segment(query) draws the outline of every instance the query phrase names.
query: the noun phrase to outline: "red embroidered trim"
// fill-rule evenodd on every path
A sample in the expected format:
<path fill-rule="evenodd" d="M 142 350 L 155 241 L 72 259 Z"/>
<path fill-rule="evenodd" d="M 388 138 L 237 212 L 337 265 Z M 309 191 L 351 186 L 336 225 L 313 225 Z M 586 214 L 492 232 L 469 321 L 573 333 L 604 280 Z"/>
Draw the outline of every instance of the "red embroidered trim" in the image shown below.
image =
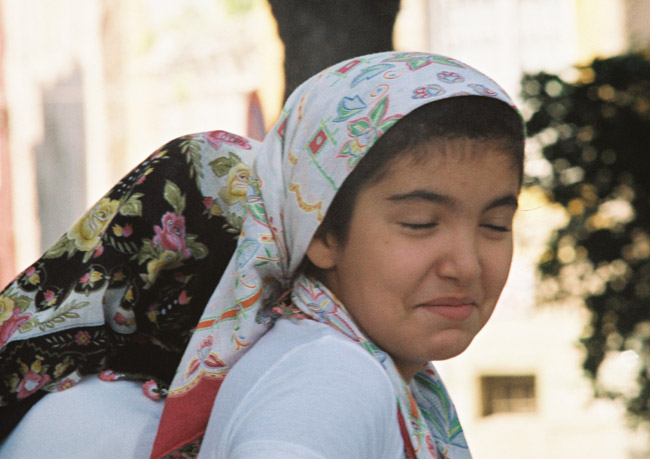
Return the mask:
<path fill-rule="evenodd" d="M 398 411 L 397 411 L 400 430 L 403 439 L 405 455 L 407 459 L 416 459 L 415 451 L 411 442 L 410 436 L 408 431 L 403 417 L 400 411 L 398 405 Z"/>

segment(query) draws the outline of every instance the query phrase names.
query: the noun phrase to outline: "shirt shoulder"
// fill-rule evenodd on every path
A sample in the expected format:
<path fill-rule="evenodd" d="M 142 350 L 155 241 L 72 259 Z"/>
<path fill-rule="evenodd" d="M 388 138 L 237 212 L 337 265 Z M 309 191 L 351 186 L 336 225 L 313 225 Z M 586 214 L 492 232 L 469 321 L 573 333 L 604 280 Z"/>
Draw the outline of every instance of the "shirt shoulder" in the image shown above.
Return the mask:
<path fill-rule="evenodd" d="M 297 457 L 309 457 L 307 450 L 315 457 L 402 457 L 403 447 L 397 419 L 397 406 L 393 387 L 384 369 L 365 349 L 326 325 L 311 321 L 292 322 L 284 320 L 277 323 L 233 368 L 225 380 L 215 403 L 203 449 L 217 447 L 224 457 L 267 443 L 281 449 L 279 443 L 303 450 L 305 454 Z"/>

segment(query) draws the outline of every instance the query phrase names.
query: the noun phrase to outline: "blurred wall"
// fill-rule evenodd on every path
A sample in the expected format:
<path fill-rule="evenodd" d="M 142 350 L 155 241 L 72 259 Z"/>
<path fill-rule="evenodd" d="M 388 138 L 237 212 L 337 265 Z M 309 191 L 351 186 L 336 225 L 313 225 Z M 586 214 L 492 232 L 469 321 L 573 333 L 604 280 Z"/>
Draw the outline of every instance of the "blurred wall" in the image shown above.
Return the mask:
<path fill-rule="evenodd" d="M 8 282 L 16 271 L 26 268 L 123 175 L 155 149 L 176 136 L 218 128 L 246 135 L 251 93 L 258 94 L 267 128 L 279 113 L 282 94 L 282 49 L 269 8 L 264 0 L 240 2 L 243 8 L 233 9 L 234 2 L 212 0 L 2 0 L 3 69 L 7 124 L 7 147 L 3 153 L 2 170 L 11 178 L 11 191 L 2 195 L 11 204 L 13 223 L 0 228 L 0 232 L 11 235 L 14 239 L 0 247 L 0 263 L 6 267 L 0 274 L 0 283 Z"/>

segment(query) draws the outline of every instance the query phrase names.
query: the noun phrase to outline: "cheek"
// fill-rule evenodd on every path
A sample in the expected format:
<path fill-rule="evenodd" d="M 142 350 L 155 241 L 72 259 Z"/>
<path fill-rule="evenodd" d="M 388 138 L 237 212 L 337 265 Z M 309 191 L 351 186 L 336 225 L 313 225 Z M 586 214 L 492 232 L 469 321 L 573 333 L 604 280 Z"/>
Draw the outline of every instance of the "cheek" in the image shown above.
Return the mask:
<path fill-rule="evenodd" d="M 512 245 L 508 244 L 507 246 L 494 248 L 494 250 L 490 250 L 484 258 L 483 269 L 483 281 L 485 289 L 492 296 L 499 296 L 507 280 L 512 259 Z"/>
<path fill-rule="evenodd" d="M 357 308 L 374 308 L 383 301 L 395 302 L 397 298 L 404 295 L 404 290 L 409 291 L 409 283 L 412 278 L 412 267 L 408 264 L 412 254 L 373 231 L 369 230 L 359 238 L 348 241 L 347 250 L 344 256 L 339 259 L 336 270 L 340 288 L 341 300 L 351 311 Z"/>
<path fill-rule="evenodd" d="M 367 245 L 363 251 L 357 254 L 354 269 L 363 269 L 368 281 L 371 281 L 384 290 L 408 289 L 410 283 L 414 282 L 422 276 L 430 262 L 422 243 L 409 243 L 398 238 L 382 237 L 381 235 L 373 239 L 375 243 Z"/>

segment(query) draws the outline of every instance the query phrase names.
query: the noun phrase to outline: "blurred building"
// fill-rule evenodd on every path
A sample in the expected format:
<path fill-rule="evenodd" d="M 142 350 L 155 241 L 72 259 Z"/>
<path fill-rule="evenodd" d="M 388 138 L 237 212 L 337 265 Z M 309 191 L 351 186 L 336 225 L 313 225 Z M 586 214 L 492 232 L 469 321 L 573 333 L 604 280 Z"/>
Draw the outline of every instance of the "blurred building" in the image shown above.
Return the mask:
<path fill-rule="evenodd" d="M 119 178 L 154 149 L 178 135 L 220 128 L 246 134 L 253 93 L 258 94 L 267 127 L 278 113 L 282 94 L 280 46 L 266 1 L 179 0 L 0 0 L 0 217 L 0 281 L 3 285 L 35 259 Z M 439 366 L 456 402 L 476 458 L 634 458 L 637 438 L 626 430 L 620 406 L 592 398 L 590 387 L 580 370 L 582 355 L 576 343 L 586 319 L 581 306 L 546 307 L 535 302 L 535 262 L 550 227 L 561 222 L 562 212 L 553 212 L 532 192 L 522 197 L 517 254 L 508 284 L 494 318 L 466 353 Z M 650 43 L 650 0 L 403 0 L 396 35 L 397 48 L 445 53 L 474 65 L 494 77 L 517 99 L 522 72 L 549 71 L 571 77 L 571 65 Z M 532 150 L 529 164 L 535 173 L 543 173 L 543 163 Z"/>
<path fill-rule="evenodd" d="M 159 146 L 180 135 L 206 130 L 221 129 L 246 134 L 248 129 L 261 123 L 248 123 L 250 109 L 261 106 L 254 103 L 261 98 L 268 124 L 278 112 L 282 94 L 282 51 L 269 8 L 264 0 L 234 2 L 207 0 L 1 0 L 0 49 L 3 57 L 0 99 L 5 117 L 0 117 L 0 191 L 0 212 L 5 223 L 0 229 L 0 281 L 3 285 L 42 254 L 71 224 L 117 180 Z"/>

